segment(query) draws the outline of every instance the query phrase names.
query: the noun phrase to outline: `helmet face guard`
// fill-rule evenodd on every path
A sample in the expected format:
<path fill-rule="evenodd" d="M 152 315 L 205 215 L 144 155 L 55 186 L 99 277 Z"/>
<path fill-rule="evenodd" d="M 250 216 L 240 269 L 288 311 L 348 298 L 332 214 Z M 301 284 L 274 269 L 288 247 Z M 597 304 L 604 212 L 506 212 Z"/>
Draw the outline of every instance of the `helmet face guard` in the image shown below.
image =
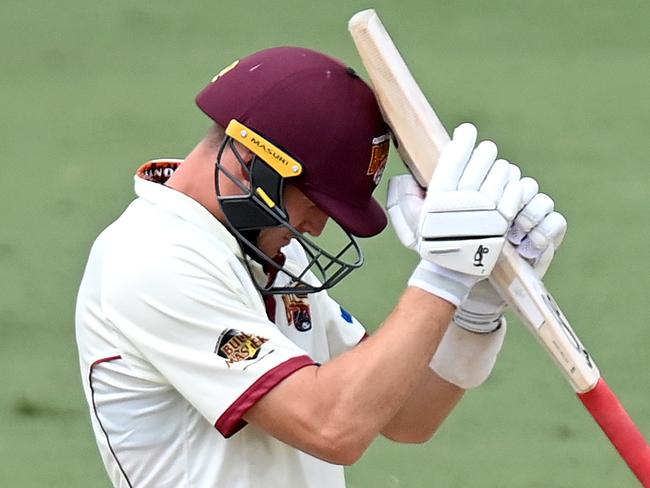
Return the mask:
<path fill-rule="evenodd" d="M 215 185 L 217 197 L 226 218 L 226 223 L 238 242 L 244 254 L 263 265 L 273 278 L 262 284 L 257 279 L 249 261 L 243 260 L 257 288 L 262 294 L 313 293 L 333 287 L 353 270 L 363 265 L 363 257 L 360 247 L 352 235 L 343 228 L 343 243 L 338 252 L 330 252 L 297 230 L 289 221 L 289 215 L 284 207 L 283 196 L 285 179 L 302 174 L 302 164 L 258 134 L 233 119 L 226 128 L 226 136 L 218 152 L 215 167 Z M 307 263 L 301 270 L 286 266 L 275 256 L 269 256 L 258 247 L 257 240 L 260 231 L 274 227 L 283 227 L 289 231 L 292 237 L 302 248 L 307 258 Z M 221 163 L 224 150 L 229 146 L 249 181 L 241 181 L 225 169 Z M 219 181 L 222 173 L 242 191 L 240 195 L 222 195 Z M 244 161 L 236 147 L 235 140 L 255 154 L 249 165 Z M 284 285 L 274 286 L 275 281 L 287 281 Z M 278 279 L 285 274 L 285 279 Z"/>

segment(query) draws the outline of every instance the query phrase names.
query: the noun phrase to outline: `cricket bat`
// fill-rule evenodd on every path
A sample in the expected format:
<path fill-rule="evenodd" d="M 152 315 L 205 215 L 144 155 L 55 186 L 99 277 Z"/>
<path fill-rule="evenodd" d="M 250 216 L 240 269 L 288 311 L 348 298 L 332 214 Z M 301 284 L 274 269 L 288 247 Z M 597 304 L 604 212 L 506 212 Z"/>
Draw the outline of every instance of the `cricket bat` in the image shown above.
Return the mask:
<path fill-rule="evenodd" d="M 601 376 L 598 368 L 555 301 L 528 263 L 522 259 L 508 242 L 490 278 L 491 282 L 558 366 L 582 402 L 645 488 L 650 488 L 650 447 L 618 399 Z M 359 12 L 350 19 L 348 27 L 370 79 L 384 117 L 392 131 L 397 151 L 419 184 L 425 188 L 432 175 L 442 149 L 449 140 L 447 132 L 419 87 L 375 11 L 371 9 Z"/>

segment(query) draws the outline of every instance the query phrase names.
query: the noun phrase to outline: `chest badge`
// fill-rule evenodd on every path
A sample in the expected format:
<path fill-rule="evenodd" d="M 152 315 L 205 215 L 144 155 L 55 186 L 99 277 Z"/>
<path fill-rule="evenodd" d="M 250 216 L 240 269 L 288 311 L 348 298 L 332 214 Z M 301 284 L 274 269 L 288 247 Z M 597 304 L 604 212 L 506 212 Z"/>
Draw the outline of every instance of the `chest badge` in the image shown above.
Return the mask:
<path fill-rule="evenodd" d="M 310 330 L 312 328 L 311 313 L 307 295 L 287 294 L 282 296 L 286 313 L 288 325 L 295 327 L 298 331 L 303 332 Z"/>

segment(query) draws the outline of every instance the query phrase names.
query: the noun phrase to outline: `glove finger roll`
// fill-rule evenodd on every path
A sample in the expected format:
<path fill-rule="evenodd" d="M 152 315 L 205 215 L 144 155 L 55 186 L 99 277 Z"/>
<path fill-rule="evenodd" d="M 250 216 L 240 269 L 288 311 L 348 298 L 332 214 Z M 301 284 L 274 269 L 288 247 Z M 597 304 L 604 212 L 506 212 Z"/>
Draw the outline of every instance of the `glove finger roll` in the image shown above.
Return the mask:
<path fill-rule="evenodd" d="M 497 152 L 497 146 L 491 141 L 483 141 L 477 147 L 472 154 L 471 158 L 459 182 L 458 187 L 459 190 L 475 190 L 479 189 L 490 169 L 496 160 Z"/>
<path fill-rule="evenodd" d="M 387 188 L 387 192 L 386 205 L 388 209 L 398 204 L 399 200 L 400 188 L 400 180 L 403 175 L 401 176 L 391 177 L 388 182 Z"/>
<path fill-rule="evenodd" d="M 420 198 L 418 199 L 423 200 L 425 195 L 424 191 L 412 176 L 407 174 L 391 177 L 388 182 L 387 195 L 387 207 L 391 207 L 397 205 L 402 198 L 407 197 Z"/>
<path fill-rule="evenodd" d="M 456 190 L 464 169 L 473 151 L 477 136 L 477 130 L 472 124 L 466 123 L 458 127 L 454 132 L 453 138 L 444 148 L 441 155 L 439 163 L 434 173 L 429 185 L 429 193 L 440 191 L 452 191 Z"/>
<path fill-rule="evenodd" d="M 528 232 L 542 221 L 544 217 L 553 211 L 554 207 L 554 202 L 547 194 L 539 193 L 532 198 L 528 204 L 524 206 L 516 217 L 514 222 L 516 226 L 526 232 Z"/>
<path fill-rule="evenodd" d="M 552 212 L 544 218 L 540 224 L 535 227 L 529 232 L 528 237 L 537 248 L 544 249 L 550 245 L 552 245 L 555 250 L 561 243 L 567 230 L 567 222 L 563 215 L 557 212 Z"/>
<path fill-rule="evenodd" d="M 394 230 L 402 244 L 409 249 L 415 249 L 417 238 L 415 231 L 417 227 L 420 213 L 423 202 L 424 192 L 411 175 L 402 175 L 391 178 L 388 183 L 387 200 L 387 211 Z"/>
<path fill-rule="evenodd" d="M 524 206 L 529 204 L 532 199 L 539 191 L 539 187 L 538 182 L 533 178 L 529 177 L 525 177 L 521 179 L 522 190 L 523 192 L 523 202 Z"/>
<path fill-rule="evenodd" d="M 510 164 L 509 169 L 510 170 L 509 179 L 511 181 L 519 181 L 521 178 L 521 170 L 518 166 L 514 164 Z"/>
<path fill-rule="evenodd" d="M 507 237 L 508 241 L 515 245 L 519 245 L 524 238 L 526 237 L 527 233 L 522 229 L 515 224 L 517 223 L 513 223 L 508 232 Z"/>
<path fill-rule="evenodd" d="M 495 161 L 481 186 L 480 191 L 497 203 L 503 193 L 506 186 L 510 181 L 510 165 L 506 160 L 500 159 Z"/>
<path fill-rule="evenodd" d="M 537 262 L 538 259 L 549 246 L 539 247 L 531 240 L 529 236 L 526 236 L 520 243 L 517 247 L 518 254 L 527 260 L 534 266 Z"/>
<path fill-rule="evenodd" d="M 533 266 L 533 268 L 537 276 L 541 279 L 543 278 L 549 268 L 555 253 L 555 251 L 552 246 L 549 246 L 538 258 L 536 262 Z"/>
<path fill-rule="evenodd" d="M 387 209 L 388 214 L 395 233 L 403 245 L 409 249 L 414 249 L 417 241 L 417 236 L 413 231 L 413 227 L 408 222 L 400 207 L 398 206 L 394 206 Z"/>
<path fill-rule="evenodd" d="M 522 190 L 520 181 L 511 181 L 506 186 L 503 192 L 503 195 L 498 204 L 497 210 L 509 221 L 511 221 L 520 209 L 522 200 Z"/>

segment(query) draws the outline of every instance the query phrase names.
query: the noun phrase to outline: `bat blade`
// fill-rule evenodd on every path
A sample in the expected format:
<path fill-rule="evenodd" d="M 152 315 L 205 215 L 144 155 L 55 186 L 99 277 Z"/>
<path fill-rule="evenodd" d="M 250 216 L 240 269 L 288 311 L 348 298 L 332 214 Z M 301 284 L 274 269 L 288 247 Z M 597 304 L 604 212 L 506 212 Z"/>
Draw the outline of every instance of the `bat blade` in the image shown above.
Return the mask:
<path fill-rule="evenodd" d="M 416 82 L 400 54 L 374 10 L 364 10 L 354 15 L 350 20 L 348 26 L 363 63 L 371 79 L 382 112 L 393 133 L 395 144 L 400 156 L 420 185 L 425 187 L 430 179 L 442 149 L 449 140 L 447 132 Z"/>
<path fill-rule="evenodd" d="M 594 361 L 582 343 L 552 296 L 527 262 L 520 258 L 513 246 L 507 244 L 490 278 L 491 282 L 519 317 L 524 324 L 547 352 L 571 385 L 576 393 L 586 393 L 595 387 L 600 377 L 600 372 Z"/>
<path fill-rule="evenodd" d="M 555 362 L 590 413 L 643 485 L 650 488 L 650 448 L 642 434 L 602 378 L 596 365 L 553 298 L 528 263 L 523 260 L 511 245 L 507 244 L 490 278 L 491 282 Z M 449 140 L 448 134 L 415 80 L 375 11 L 366 10 L 356 14 L 350 19 L 348 27 L 375 91 L 381 110 L 394 135 L 398 152 L 418 183 L 425 187 L 434 171 L 442 149 Z"/>

